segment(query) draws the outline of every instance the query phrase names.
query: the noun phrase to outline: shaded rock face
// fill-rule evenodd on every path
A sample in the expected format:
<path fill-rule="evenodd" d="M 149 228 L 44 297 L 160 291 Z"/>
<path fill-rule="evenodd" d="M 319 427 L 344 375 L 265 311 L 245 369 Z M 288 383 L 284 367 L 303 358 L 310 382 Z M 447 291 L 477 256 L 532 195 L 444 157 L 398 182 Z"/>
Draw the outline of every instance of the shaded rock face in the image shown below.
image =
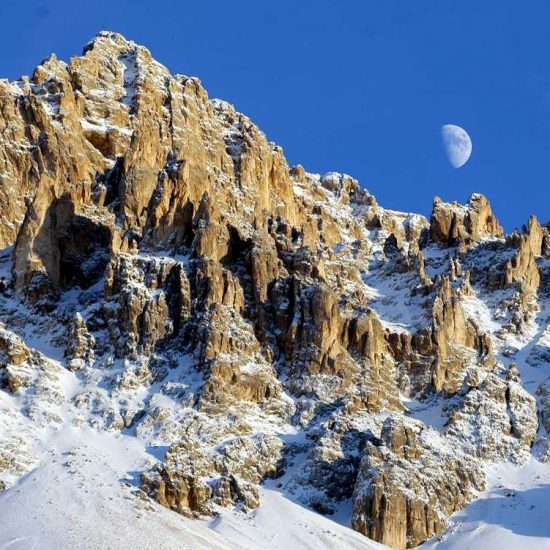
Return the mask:
<path fill-rule="evenodd" d="M 87 363 L 93 363 L 95 357 L 94 350 L 96 344 L 94 338 L 90 333 L 84 320 L 80 314 L 76 312 L 68 329 L 67 342 L 65 352 L 65 356 L 67 359 L 67 369 L 74 371 L 78 371 Z"/>
<path fill-rule="evenodd" d="M 548 293 L 549 230 L 533 218 L 523 232 L 505 237 L 485 197 L 475 193 L 464 206 L 435 199 L 431 218 L 384 209 L 351 175 L 309 173 L 301 166 L 289 168 L 281 148 L 270 142 L 253 122 L 224 101 L 210 100 L 198 79 L 171 75 L 146 49 L 115 33 L 102 32 L 69 64 L 50 57 L 29 77 L 13 83 L 0 81 L 0 240 L 12 256 L 0 255 L 2 273 L 11 273 L 11 284 L 0 284 L 0 374 L 0 390 L 17 395 L 21 410 L 0 460 L 0 483 L 11 483 L 31 467 L 33 457 L 17 463 L 18 426 L 56 426 L 65 421 L 99 430 L 130 430 L 144 445 L 169 449 L 140 475 L 143 491 L 164 505 L 190 517 L 214 513 L 216 505 L 246 510 L 260 506 L 259 483 L 281 475 L 280 489 L 321 513 L 332 514 L 343 500 L 353 499 L 353 529 L 396 548 L 416 545 L 444 529 L 451 514 L 466 505 L 484 485 L 483 463 L 526 460 L 533 444 L 543 454 L 548 434 L 548 399 L 542 387 L 536 401 L 524 388 L 514 364 L 518 340 L 542 331 L 538 306 Z M 436 429 L 409 417 L 413 399 L 427 407 L 436 402 L 444 417 Z M 50 335 L 46 349 L 57 349 L 54 362 L 36 349 L 35 334 Z M 546 362 L 542 343 L 527 354 L 533 365 Z"/>
<path fill-rule="evenodd" d="M 152 349 L 157 342 L 165 338 L 178 334 L 180 327 L 190 314 L 190 305 L 189 282 L 182 266 L 174 261 L 120 254 L 114 257 L 108 267 L 105 277 L 105 296 L 107 300 L 103 308 L 103 316 L 117 354 L 122 357 L 142 351 Z"/>

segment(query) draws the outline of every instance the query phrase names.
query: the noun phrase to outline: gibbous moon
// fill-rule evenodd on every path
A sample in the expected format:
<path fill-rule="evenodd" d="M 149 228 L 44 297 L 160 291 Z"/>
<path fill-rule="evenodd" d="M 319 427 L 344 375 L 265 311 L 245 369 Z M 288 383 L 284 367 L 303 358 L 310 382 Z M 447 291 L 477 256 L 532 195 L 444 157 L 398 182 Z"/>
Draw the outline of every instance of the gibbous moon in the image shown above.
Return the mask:
<path fill-rule="evenodd" d="M 441 134 L 446 154 L 450 163 L 454 168 L 458 168 L 464 165 L 468 160 L 472 151 L 472 143 L 470 137 L 464 129 L 456 125 L 450 124 L 446 124 L 441 127 Z"/>

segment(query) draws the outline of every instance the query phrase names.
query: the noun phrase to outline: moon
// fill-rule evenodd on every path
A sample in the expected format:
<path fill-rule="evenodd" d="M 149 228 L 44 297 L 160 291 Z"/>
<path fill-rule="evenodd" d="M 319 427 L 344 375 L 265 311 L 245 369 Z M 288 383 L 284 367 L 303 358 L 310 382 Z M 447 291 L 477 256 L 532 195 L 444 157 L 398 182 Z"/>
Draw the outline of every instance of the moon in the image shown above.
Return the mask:
<path fill-rule="evenodd" d="M 441 134 L 444 147 L 448 160 L 453 168 L 459 168 L 465 164 L 470 157 L 472 150 L 472 142 L 467 132 L 459 126 L 451 124 L 446 124 L 441 127 Z"/>

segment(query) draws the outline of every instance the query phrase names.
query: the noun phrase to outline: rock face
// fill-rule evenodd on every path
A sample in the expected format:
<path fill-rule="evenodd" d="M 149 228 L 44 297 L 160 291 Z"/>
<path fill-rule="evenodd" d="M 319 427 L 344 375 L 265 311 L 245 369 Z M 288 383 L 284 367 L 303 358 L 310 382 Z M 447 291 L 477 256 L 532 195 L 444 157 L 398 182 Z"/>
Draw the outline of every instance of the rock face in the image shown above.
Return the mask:
<path fill-rule="evenodd" d="M 190 313 L 189 294 L 189 282 L 181 266 L 174 261 L 128 255 L 117 255 L 107 267 L 105 278 L 105 295 L 108 299 L 102 312 L 112 341 L 117 353 L 121 357 L 143 351 L 152 349 L 158 341 L 177 332 Z"/>
<path fill-rule="evenodd" d="M 517 246 L 518 251 L 506 265 L 506 272 L 505 285 L 510 285 L 514 283 L 518 283 L 522 285 L 526 291 L 535 291 L 538 287 L 540 283 L 540 272 L 536 260 L 542 255 L 542 247 L 545 234 L 535 216 L 529 219 L 528 226 L 518 240 Z M 514 235 L 511 240 L 516 240 Z"/>
<path fill-rule="evenodd" d="M 490 237 L 503 238 L 503 231 L 492 211 L 488 200 L 482 195 L 476 193 L 470 197 L 466 206 L 455 203 L 444 203 L 438 196 L 434 200 L 430 228 L 430 235 L 433 240 L 448 245 L 455 245 L 461 243 L 469 244 L 478 242 L 483 238 Z"/>
<path fill-rule="evenodd" d="M 461 393 L 462 401 L 459 407 L 452 413 L 447 430 L 448 435 L 459 437 L 471 455 L 495 462 L 509 460 L 520 464 L 528 458 L 531 446 L 535 440 L 538 430 L 537 407 L 535 399 L 522 386 L 514 363 L 512 364 L 505 380 L 494 373 L 487 373 L 479 370 L 470 372 L 470 378 L 465 384 Z M 491 421 L 487 422 L 488 417 Z"/>
<path fill-rule="evenodd" d="M 433 384 L 436 391 L 445 390 L 451 393 L 455 393 L 460 385 L 463 375 L 463 369 L 466 362 L 464 356 L 468 357 L 468 350 L 474 349 L 478 351 L 478 360 L 482 360 L 490 353 L 490 349 L 486 347 L 483 338 L 474 322 L 468 319 L 461 303 L 459 294 L 452 286 L 448 277 L 443 278 L 432 311 L 432 338 L 435 344 L 436 352 L 436 359 L 433 377 Z"/>
<path fill-rule="evenodd" d="M 485 197 L 474 193 L 465 206 L 435 199 L 431 219 L 384 209 L 352 176 L 331 172 L 321 176 L 287 164 L 281 147 L 271 143 L 253 122 L 224 101 L 210 99 L 198 79 L 170 74 L 146 49 L 113 32 L 102 32 L 67 64 L 51 55 L 31 75 L 16 82 L 0 81 L 0 242 L 11 254 L 0 253 L 1 272 L 12 276 L 0 284 L 0 387 L 10 405 L 0 412 L 0 486 L 7 487 L 36 463 L 40 428 L 65 426 L 132 434 L 157 458 L 140 473 L 142 491 L 165 506 L 192 517 L 215 513 L 221 507 L 249 510 L 261 505 L 259 484 L 276 477 L 281 491 L 326 515 L 351 498 L 353 529 L 397 549 L 416 545 L 445 529 L 450 515 L 468 504 L 485 485 L 483 464 L 504 461 L 524 462 L 533 447 L 543 453 L 548 440 L 548 399 L 542 384 L 535 400 L 522 385 L 521 372 L 526 363 L 544 368 L 548 364 L 541 307 L 549 290 L 549 229 L 532 218 L 522 233 L 505 236 Z M 416 419 L 412 401 L 440 412 L 433 427 Z"/>
<path fill-rule="evenodd" d="M 463 507 L 474 498 L 476 492 L 484 488 L 484 477 L 479 463 L 464 453 L 452 448 L 444 437 L 419 423 L 389 416 L 383 424 L 380 440 L 368 442 L 361 462 L 353 496 L 353 528 L 393 548 L 400 549 L 416 546 L 443 529 L 450 514 Z"/>
<path fill-rule="evenodd" d="M 68 329 L 67 342 L 65 353 L 67 360 L 67 366 L 69 370 L 76 371 L 80 370 L 85 363 L 93 363 L 95 356 L 94 352 L 95 344 L 95 339 L 89 332 L 86 323 L 80 314 L 76 313 Z"/>
<path fill-rule="evenodd" d="M 212 513 L 212 504 L 227 506 L 237 504 L 245 511 L 255 508 L 259 505 L 259 496 L 257 484 L 268 477 L 276 477 L 279 473 L 279 463 L 281 459 L 282 443 L 278 438 L 271 436 L 259 436 L 250 438 L 238 437 L 224 445 L 215 454 L 204 450 L 195 443 L 189 441 L 181 442 L 170 448 L 166 456 L 166 463 L 153 472 L 148 472 L 143 476 L 142 485 L 149 492 L 162 504 L 185 515 L 199 515 Z"/>

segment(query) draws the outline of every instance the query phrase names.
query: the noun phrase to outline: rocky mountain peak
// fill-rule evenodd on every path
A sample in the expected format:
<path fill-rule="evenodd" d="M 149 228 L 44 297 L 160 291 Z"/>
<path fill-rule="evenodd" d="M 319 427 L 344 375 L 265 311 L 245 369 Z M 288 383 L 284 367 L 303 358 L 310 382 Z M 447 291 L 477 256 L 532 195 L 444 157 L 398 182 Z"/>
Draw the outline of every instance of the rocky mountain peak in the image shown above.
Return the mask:
<path fill-rule="evenodd" d="M 465 205 L 434 200 L 431 218 L 386 209 L 351 176 L 334 172 L 321 175 L 288 165 L 283 152 L 247 117 L 222 100 L 210 100 L 198 79 L 172 75 L 144 48 L 116 33 L 101 31 L 69 65 L 52 56 L 37 67 L 31 79 L 0 83 L 0 196 L 1 210 L 0 393 L 11 405 L 1 412 L 0 482 L 6 489 L 57 449 L 43 430 L 128 435 L 151 458 L 138 473 L 141 495 L 189 518 L 233 510 L 243 513 L 263 505 L 263 492 L 274 486 L 289 498 L 327 516 L 351 506 L 350 522 L 360 534 L 398 549 L 415 546 L 446 529 L 451 515 L 476 498 L 486 488 L 485 465 L 508 461 L 521 464 L 531 458 L 531 447 L 548 460 L 548 398 L 543 373 L 547 372 L 548 228 L 532 217 L 523 233 L 505 236 L 485 196 L 474 193 Z"/>
<path fill-rule="evenodd" d="M 103 30 L 98 32 L 90 42 L 84 47 L 82 55 L 85 55 L 87 51 L 94 50 L 100 50 L 114 46 L 116 46 L 119 50 L 121 54 L 139 48 L 147 49 L 143 46 L 139 45 L 133 41 L 126 39 L 127 38 L 118 32 L 107 30 Z"/>

